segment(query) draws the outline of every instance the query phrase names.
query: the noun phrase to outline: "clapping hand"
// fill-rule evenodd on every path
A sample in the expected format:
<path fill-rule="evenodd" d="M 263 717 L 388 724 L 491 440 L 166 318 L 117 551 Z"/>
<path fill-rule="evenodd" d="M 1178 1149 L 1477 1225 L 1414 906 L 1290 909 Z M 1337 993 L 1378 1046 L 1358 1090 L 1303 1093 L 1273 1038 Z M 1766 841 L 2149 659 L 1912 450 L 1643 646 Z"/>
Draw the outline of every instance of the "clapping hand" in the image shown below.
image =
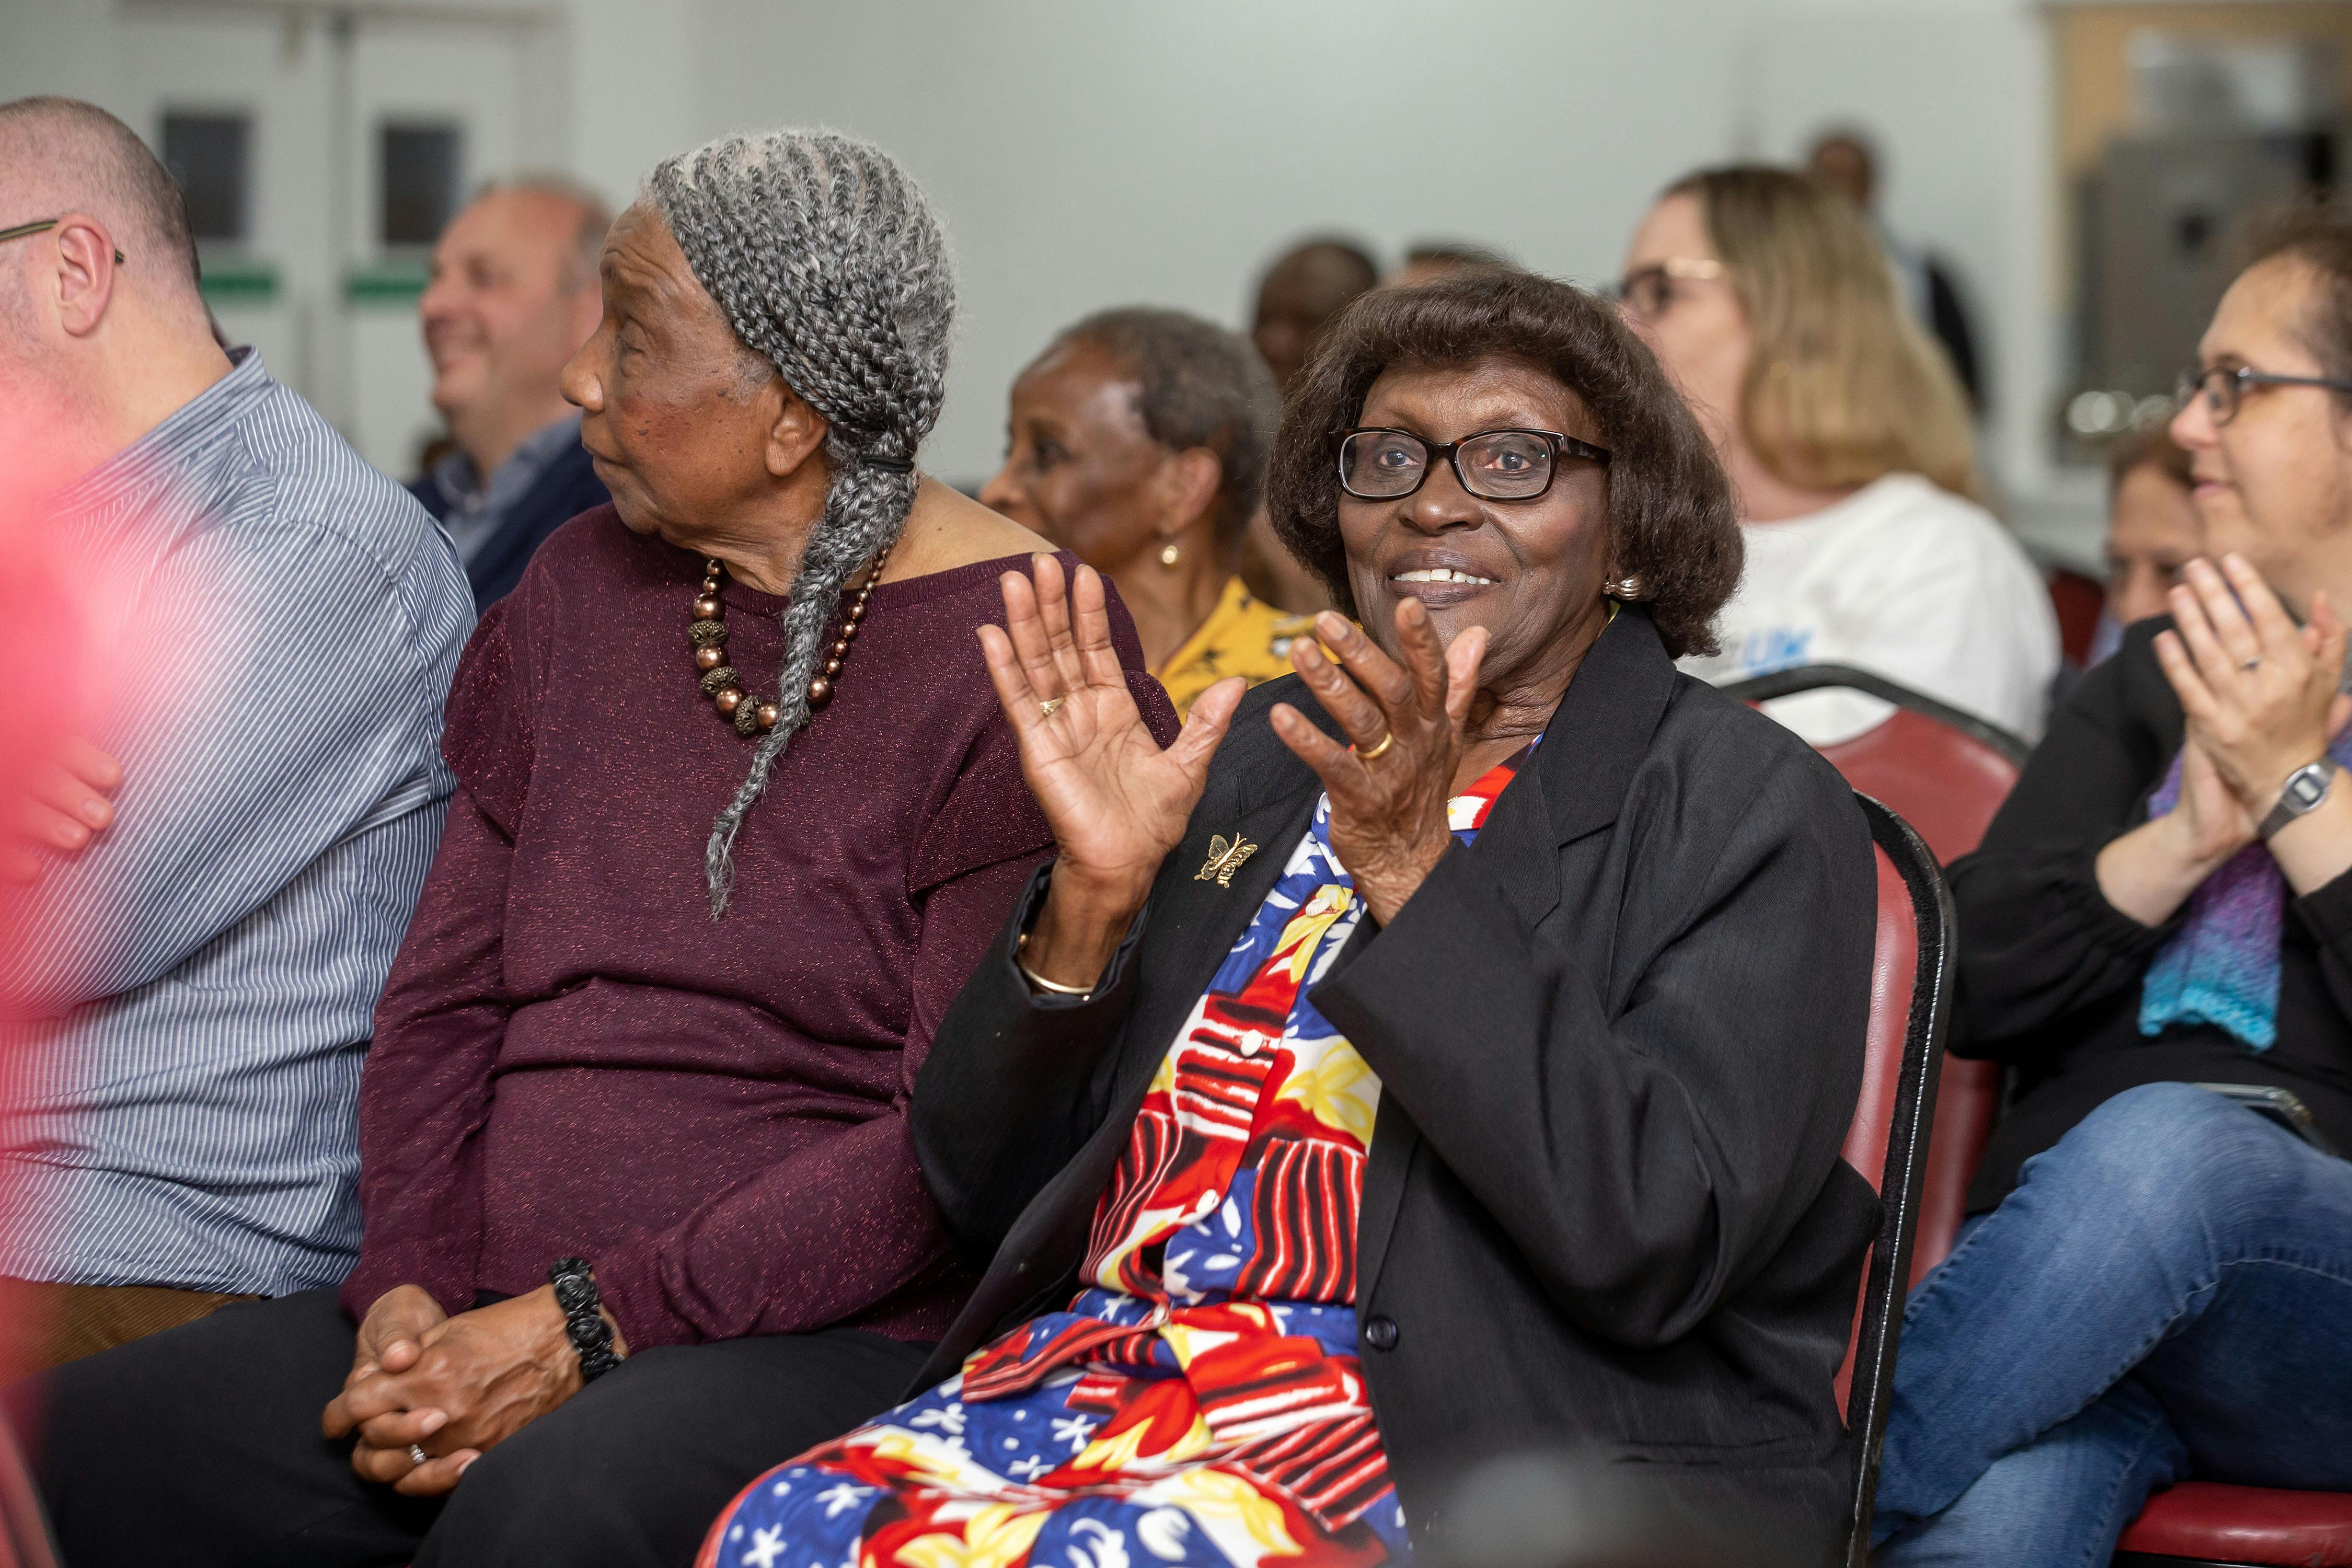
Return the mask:
<path fill-rule="evenodd" d="M 2314 595 L 2308 624 L 2298 628 L 2250 563 L 2232 553 L 2217 567 L 2204 560 L 2191 562 L 2168 597 L 2177 629 L 2159 634 L 2154 650 L 2184 710 L 2188 732 L 2180 809 L 2191 812 L 2198 847 L 2223 857 L 2252 839 L 2255 826 L 2278 799 L 2289 774 L 2326 755 L 2331 739 L 2352 714 L 2352 700 L 2340 693 L 2347 633 L 2323 592 Z M 2225 788 L 2236 811 L 2223 805 L 2213 784 Z"/>
<path fill-rule="evenodd" d="M 1033 559 L 1034 578 L 1009 572 L 1001 579 L 1007 625 L 982 626 L 979 633 L 991 679 L 1019 743 L 1024 776 L 1053 828 L 1059 852 L 1048 900 L 1032 932 L 1024 962 L 1047 979 L 1080 986 L 1093 984 L 1147 895 L 1161 862 L 1180 841 L 1245 684 L 1238 677 L 1219 682 L 1195 700 L 1182 731 L 1164 751 L 1143 721 L 1113 646 L 1101 577 L 1083 565 L 1066 588 L 1059 560 L 1042 553 Z"/>
<path fill-rule="evenodd" d="M 1291 662 L 1323 708 L 1338 721 L 1352 743 L 1338 744 L 1289 704 L 1276 704 L 1269 716 L 1278 737 L 1321 777 L 1330 802 L 1330 845 L 1374 920 L 1388 924 L 1419 888 L 1452 843 L 1448 812 L 1454 777 L 1467 747 L 1465 730 L 1487 638 L 1485 627 L 1472 626 L 1444 646 L 1422 601 L 1407 596 L 1396 605 L 1396 632 L 1405 663 L 1401 666 L 1345 618 L 1327 612 L 1317 621 L 1317 637 L 1339 656 L 1336 666 L 1309 637 L 1293 642 Z"/>
<path fill-rule="evenodd" d="M 2320 759 L 2352 713 L 2352 700 L 2338 693 L 2347 635 L 2324 593 L 2314 595 L 2308 623 L 2298 628 L 2250 563 L 2232 553 L 2220 564 L 2193 561 L 2168 598 L 2176 626 L 2157 636 L 2153 649 L 2182 707 L 2186 723 L 2179 800 L 2173 809 L 2110 841 L 2095 857 L 2095 879 L 2110 905 L 2147 926 L 2163 925 L 2218 867 L 2252 840 L 2292 772 Z M 2295 842 L 2300 827 L 2273 838 L 2270 847 L 2296 891 L 2307 891 L 2340 874 L 2352 852 L 2339 830 L 2321 830 L 2321 843 Z"/>

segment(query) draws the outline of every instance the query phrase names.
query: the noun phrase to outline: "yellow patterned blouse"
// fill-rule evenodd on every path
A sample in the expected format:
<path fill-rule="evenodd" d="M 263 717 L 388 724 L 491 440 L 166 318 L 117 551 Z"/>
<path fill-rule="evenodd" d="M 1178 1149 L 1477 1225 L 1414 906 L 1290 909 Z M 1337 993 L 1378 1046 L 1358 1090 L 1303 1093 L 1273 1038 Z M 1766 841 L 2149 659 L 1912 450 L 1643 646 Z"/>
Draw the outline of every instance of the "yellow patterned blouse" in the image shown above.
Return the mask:
<path fill-rule="evenodd" d="M 1311 631 L 1312 616 L 1293 616 L 1252 597 L 1237 575 L 1227 582 L 1211 615 L 1154 675 L 1161 681 L 1180 717 L 1187 715 L 1192 702 L 1218 680 L 1240 674 L 1253 686 L 1292 671 L 1286 654 L 1292 640 Z"/>

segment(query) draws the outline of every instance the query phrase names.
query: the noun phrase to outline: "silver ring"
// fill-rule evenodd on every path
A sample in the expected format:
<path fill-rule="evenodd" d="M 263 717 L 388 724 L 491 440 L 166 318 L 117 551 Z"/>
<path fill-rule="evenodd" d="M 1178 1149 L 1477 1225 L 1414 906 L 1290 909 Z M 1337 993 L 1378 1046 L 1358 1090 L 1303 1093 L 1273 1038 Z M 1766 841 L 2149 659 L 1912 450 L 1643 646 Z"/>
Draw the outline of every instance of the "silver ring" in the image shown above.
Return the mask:
<path fill-rule="evenodd" d="M 1050 718 L 1066 700 L 1061 696 L 1046 700 L 1042 700 L 1040 703 L 1041 718 Z"/>
<path fill-rule="evenodd" d="M 407 1449 L 407 1453 L 415 1468 L 422 1468 L 428 1462 L 429 1458 L 419 1445 L 412 1443 Z"/>

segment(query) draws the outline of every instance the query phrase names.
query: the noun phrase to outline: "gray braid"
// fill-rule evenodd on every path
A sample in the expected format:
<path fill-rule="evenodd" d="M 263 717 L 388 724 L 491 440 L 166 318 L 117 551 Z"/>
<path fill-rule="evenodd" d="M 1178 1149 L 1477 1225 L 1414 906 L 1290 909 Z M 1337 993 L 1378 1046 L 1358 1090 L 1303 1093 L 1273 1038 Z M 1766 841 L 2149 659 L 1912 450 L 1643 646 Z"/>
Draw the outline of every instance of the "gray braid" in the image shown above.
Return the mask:
<path fill-rule="evenodd" d="M 646 196 L 663 215 L 694 273 L 747 347 L 772 363 L 787 385 L 831 423 L 824 448 L 834 474 L 824 515 L 813 531 L 781 617 L 786 646 L 775 699 L 779 721 L 755 745 L 748 775 L 714 826 L 705 861 L 714 918 L 724 912 L 733 883 L 732 847 L 746 815 L 762 794 L 776 760 L 811 715 L 806 689 L 824 656 L 825 635 L 850 576 L 899 536 L 919 484 L 912 459 L 940 412 L 954 303 L 952 275 L 940 230 L 913 181 L 880 149 L 826 131 L 785 131 L 724 137 L 660 164 L 648 178 Z"/>

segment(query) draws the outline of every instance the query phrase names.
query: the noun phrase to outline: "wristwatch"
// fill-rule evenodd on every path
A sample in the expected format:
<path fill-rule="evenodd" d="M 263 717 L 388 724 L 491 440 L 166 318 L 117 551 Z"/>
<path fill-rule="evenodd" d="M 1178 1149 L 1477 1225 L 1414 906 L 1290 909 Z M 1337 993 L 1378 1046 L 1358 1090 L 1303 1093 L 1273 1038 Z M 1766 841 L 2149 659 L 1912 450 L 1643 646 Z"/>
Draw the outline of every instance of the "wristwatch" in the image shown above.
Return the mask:
<path fill-rule="evenodd" d="M 2296 770 L 2287 777 L 2281 796 L 2260 824 L 2257 835 L 2266 841 L 2285 826 L 2316 808 L 2326 798 L 2336 770 L 2333 760 L 2325 758 Z"/>

